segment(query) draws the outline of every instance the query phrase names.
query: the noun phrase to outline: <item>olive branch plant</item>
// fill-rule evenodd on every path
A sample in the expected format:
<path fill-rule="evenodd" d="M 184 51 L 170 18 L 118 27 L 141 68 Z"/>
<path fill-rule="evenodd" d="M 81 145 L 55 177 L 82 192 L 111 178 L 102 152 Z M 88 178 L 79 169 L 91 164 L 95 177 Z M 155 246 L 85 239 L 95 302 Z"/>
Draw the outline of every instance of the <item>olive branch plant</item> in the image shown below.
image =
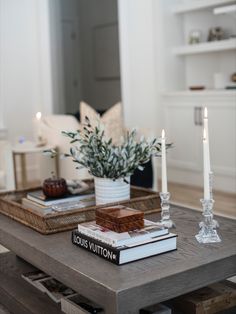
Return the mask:
<path fill-rule="evenodd" d="M 110 139 L 106 139 L 103 127 L 99 124 L 96 126 L 92 126 L 88 117 L 86 117 L 83 129 L 75 132 L 70 132 L 62 131 L 63 135 L 69 138 L 72 145 L 68 154 L 64 154 L 65 157 L 71 157 L 73 162 L 74 162 L 80 165 L 76 167 L 78 169 L 83 167 L 87 168 L 89 173 L 95 177 L 104 178 L 109 178 L 115 180 L 122 177 L 126 182 L 126 178 L 132 175 L 136 169 L 143 170 L 146 163 L 150 160 L 153 155 L 157 156 L 161 156 L 161 143 L 155 138 L 149 141 L 142 136 L 138 142 L 137 137 L 137 132 L 135 129 L 131 131 L 127 131 L 123 138 L 121 145 L 114 145 L 111 138 Z M 56 156 L 56 151 L 52 150 L 48 150 L 44 152 L 52 157 Z M 166 144 L 167 149 L 172 144 Z"/>

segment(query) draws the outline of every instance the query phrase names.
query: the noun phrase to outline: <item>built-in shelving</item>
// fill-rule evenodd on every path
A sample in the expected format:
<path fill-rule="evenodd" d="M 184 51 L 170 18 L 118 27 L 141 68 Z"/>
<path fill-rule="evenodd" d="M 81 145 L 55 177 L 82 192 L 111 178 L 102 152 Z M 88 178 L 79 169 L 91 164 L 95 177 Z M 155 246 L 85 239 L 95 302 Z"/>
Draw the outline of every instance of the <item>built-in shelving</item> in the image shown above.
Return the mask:
<path fill-rule="evenodd" d="M 224 97 L 235 97 L 236 100 L 236 90 L 210 90 L 204 89 L 206 90 L 193 91 L 189 90 L 171 91 L 164 91 L 160 94 L 163 96 L 174 96 L 172 97 L 179 96 L 189 96 L 194 97 L 203 96 L 207 96 L 212 97 L 210 96 L 217 97 L 215 96 Z"/>
<path fill-rule="evenodd" d="M 217 15 L 227 14 L 227 15 L 232 17 L 235 18 L 236 18 L 236 4 L 232 5 L 229 5 L 221 7 L 214 8 L 213 11 L 214 14 Z"/>
<path fill-rule="evenodd" d="M 222 41 L 208 42 L 191 45 L 187 45 L 173 48 L 173 53 L 176 55 L 187 55 L 205 53 L 211 52 L 215 52 L 229 50 L 236 50 L 236 38 L 231 38 L 233 39 L 220 40 Z"/>
<path fill-rule="evenodd" d="M 158 12 L 156 29 L 160 30 L 157 39 L 157 56 L 158 66 L 157 71 L 158 79 L 157 84 L 160 107 L 159 113 L 162 118 L 159 123 L 161 128 L 165 128 L 169 140 L 174 143 L 176 148 L 170 152 L 168 159 L 168 175 L 170 180 L 181 183 L 190 184 L 194 182 L 200 186 L 202 182 L 202 128 L 201 124 L 202 112 L 199 108 L 207 107 L 209 111 L 209 132 L 211 140 L 211 161 L 214 172 L 214 188 L 230 192 L 235 192 L 235 145 L 230 144 L 236 142 L 235 132 L 236 102 L 236 89 L 225 89 L 236 85 L 232 82 L 232 76 L 236 69 L 236 25 L 234 17 L 235 1 L 221 0 L 158 0 L 161 4 L 160 8 L 161 14 Z M 220 27 L 223 33 L 222 38 L 229 38 L 223 40 L 207 42 L 215 27 Z M 195 31 L 199 31 L 200 37 L 200 44 L 189 45 L 189 42 Z M 190 87 L 202 86 L 206 89 L 198 90 L 190 90 Z M 188 146 L 188 153 L 185 152 Z M 227 143 L 223 140 L 227 138 Z"/>
<path fill-rule="evenodd" d="M 229 5 L 221 7 L 215 8 L 214 8 L 213 12 L 215 15 L 222 14 L 228 14 L 235 13 L 236 11 L 236 4 L 232 5 Z"/>
<path fill-rule="evenodd" d="M 231 79 L 232 75 L 235 71 L 236 61 L 235 57 L 236 51 L 236 26 L 235 19 L 230 16 L 235 8 L 236 2 L 228 0 L 168 0 L 170 1 L 161 0 L 164 14 L 161 27 L 168 35 L 164 36 L 160 50 L 163 62 L 159 64 L 161 69 L 164 63 L 163 73 L 164 79 L 161 84 L 160 88 L 164 91 L 179 91 L 188 90 L 189 86 L 204 86 L 205 90 L 200 92 L 204 95 L 215 98 L 215 95 L 221 95 L 218 91 L 214 91 L 214 87 L 218 87 L 217 79 L 221 74 L 222 82 L 221 87 L 231 86 Z M 216 41 L 208 41 L 210 30 L 216 26 L 222 28 L 224 39 Z M 190 39 L 194 30 L 199 31 L 200 35 L 200 43 L 189 45 Z M 191 95 L 194 97 L 201 91 L 195 93 L 189 91 L 187 95 Z M 223 91 L 222 95 L 230 95 L 231 91 Z M 186 14 L 172 14 L 174 7 L 176 13 L 186 12 Z M 214 14 L 215 8 L 219 14 Z"/>
<path fill-rule="evenodd" d="M 197 0 L 189 2 L 187 0 L 186 2 L 178 5 L 173 9 L 173 13 L 178 14 L 180 14 L 193 11 L 206 9 L 229 4 L 235 3 L 235 0 L 207 0 L 209 1 L 203 0 Z"/>

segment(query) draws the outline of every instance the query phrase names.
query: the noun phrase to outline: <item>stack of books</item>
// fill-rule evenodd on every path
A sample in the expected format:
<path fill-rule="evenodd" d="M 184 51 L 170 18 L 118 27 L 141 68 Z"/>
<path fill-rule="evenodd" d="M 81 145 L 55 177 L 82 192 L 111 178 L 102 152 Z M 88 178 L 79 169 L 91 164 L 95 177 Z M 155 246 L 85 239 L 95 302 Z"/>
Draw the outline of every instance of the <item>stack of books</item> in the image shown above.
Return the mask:
<path fill-rule="evenodd" d="M 82 208 L 95 205 L 95 196 L 93 190 L 89 189 L 78 194 L 72 194 L 68 193 L 68 194 L 60 198 L 50 198 L 46 197 L 41 189 L 39 189 L 28 193 L 26 197 L 22 199 L 22 205 L 27 208 L 31 209 L 31 210 L 39 212 L 42 214 L 51 214 L 49 213 L 64 211 L 77 208 Z"/>
<path fill-rule="evenodd" d="M 144 219 L 143 222 L 143 228 L 124 232 L 117 232 L 101 225 L 96 221 L 79 224 L 77 230 L 72 231 L 72 243 L 115 264 L 120 265 L 128 263 L 137 260 L 160 254 L 171 251 L 176 250 L 177 246 L 177 235 L 169 232 L 169 230 L 157 223 Z M 122 206 L 118 206 L 115 208 L 104 208 L 102 209 L 104 213 L 113 213 L 112 218 L 114 221 L 114 217 L 124 217 L 124 212 L 131 212 L 127 216 L 126 220 L 131 220 L 132 214 L 136 214 L 134 209 L 126 208 Z M 99 214 L 100 217 L 101 212 Z"/>

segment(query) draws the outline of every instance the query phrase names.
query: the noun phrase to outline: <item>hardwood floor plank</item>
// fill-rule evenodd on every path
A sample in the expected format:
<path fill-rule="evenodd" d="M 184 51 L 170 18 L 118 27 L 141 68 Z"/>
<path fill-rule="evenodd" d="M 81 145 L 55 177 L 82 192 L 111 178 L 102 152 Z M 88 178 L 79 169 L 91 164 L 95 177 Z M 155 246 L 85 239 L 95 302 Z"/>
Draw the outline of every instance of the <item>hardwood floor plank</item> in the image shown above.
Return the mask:
<path fill-rule="evenodd" d="M 192 208 L 201 210 L 202 209 L 200 201 L 203 195 L 203 189 L 199 187 L 186 185 L 175 183 L 170 182 L 168 185 L 169 190 L 171 194 L 171 202 L 177 204 Z M 232 194 L 220 191 L 213 191 L 215 203 L 214 204 L 214 213 L 218 214 L 218 215 L 236 219 L 236 194 Z M 158 186 L 161 186 L 160 181 Z"/>

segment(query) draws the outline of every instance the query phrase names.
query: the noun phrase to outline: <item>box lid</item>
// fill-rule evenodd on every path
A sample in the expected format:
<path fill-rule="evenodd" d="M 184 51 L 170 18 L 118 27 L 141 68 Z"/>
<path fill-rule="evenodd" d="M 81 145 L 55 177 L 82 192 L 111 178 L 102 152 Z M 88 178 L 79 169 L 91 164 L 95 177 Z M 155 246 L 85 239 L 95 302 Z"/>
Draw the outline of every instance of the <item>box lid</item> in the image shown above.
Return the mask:
<path fill-rule="evenodd" d="M 141 211 L 127 207 L 123 206 L 111 206 L 113 207 L 108 207 L 96 210 L 96 217 L 98 217 L 117 224 L 128 223 L 132 222 L 138 219 L 144 219 L 144 213 Z"/>

